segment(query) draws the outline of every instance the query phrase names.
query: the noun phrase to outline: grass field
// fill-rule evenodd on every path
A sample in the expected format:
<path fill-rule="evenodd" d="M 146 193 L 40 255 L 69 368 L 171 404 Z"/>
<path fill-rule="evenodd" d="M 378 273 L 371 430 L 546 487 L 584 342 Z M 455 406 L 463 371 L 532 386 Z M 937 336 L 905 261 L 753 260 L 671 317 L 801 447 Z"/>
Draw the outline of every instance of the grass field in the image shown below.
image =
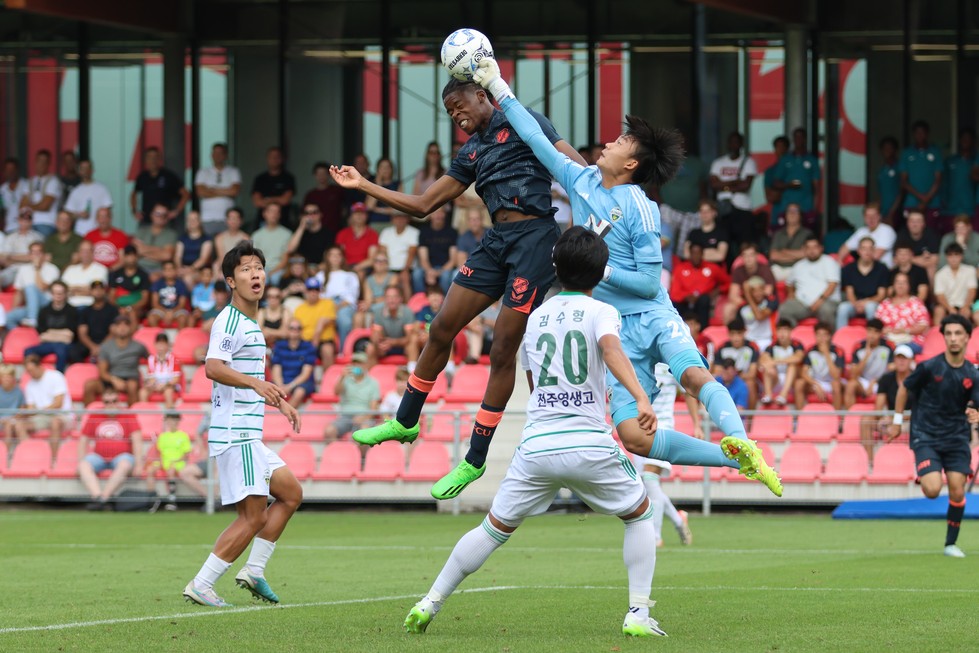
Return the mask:
<path fill-rule="evenodd" d="M 616 519 L 591 515 L 552 515 L 530 520 L 450 599 L 425 636 L 408 636 L 400 626 L 409 607 L 427 590 L 458 537 L 479 523 L 482 515 L 448 516 L 414 513 L 299 513 L 293 520 L 266 573 L 283 602 L 280 607 L 257 605 L 232 583 L 237 563 L 216 588 L 237 607 L 222 612 L 183 603 L 181 589 L 199 568 L 216 534 L 232 519 L 228 512 L 209 516 L 188 512 L 156 515 L 15 511 L 0 513 L 0 553 L 4 562 L 0 596 L 0 651 L 259 651 L 524 652 L 565 651 L 939 651 L 971 649 L 976 636 L 974 614 L 978 556 L 957 560 L 941 556 L 945 522 L 835 522 L 823 516 L 747 515 L 691 516 L 694 546 L 680 547 L 672 530 L 663 529 L 667 545 L 659 551 L 653 591 L 654 614 L 671 637 L 631 641 L 619 633 L 628 598 L 621 556 L 622 527 Z M 979 524 L 965 522 L 960 543 L 968 553 Z"/>

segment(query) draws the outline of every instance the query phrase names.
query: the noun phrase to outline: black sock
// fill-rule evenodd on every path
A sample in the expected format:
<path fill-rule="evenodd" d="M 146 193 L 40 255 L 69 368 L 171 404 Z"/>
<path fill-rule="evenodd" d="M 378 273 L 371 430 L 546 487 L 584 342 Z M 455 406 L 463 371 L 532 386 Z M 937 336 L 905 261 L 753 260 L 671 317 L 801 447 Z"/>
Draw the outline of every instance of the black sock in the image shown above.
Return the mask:
<path fill-rule="evenodd" d="M 469 450 L 464 459 L 475 467 L 482 467 L 485 463 L 491 441 L 502 418 L 503 408 L 494 407 L 483 403 L 476 416 L 473 427 Z"/>
<path fill-rule="evenodd" d="M 960 528 L 960 526 L 964 513 L 966 503 L 965 498 L 957 505 L 950 500 L 947 512 L 947 532 L 945 545 L 948 546 L 956 543 Z"/>
<path fill-rule="evenodd" d="M 406 389 L 396 414 L 396 420 L 406 428 L 411 428 L 418 424 L 422 410 L 429 393 L 434 385 L 434 381 L 427 381 L 419 378 L 412 373 L 408 380 Z"/>

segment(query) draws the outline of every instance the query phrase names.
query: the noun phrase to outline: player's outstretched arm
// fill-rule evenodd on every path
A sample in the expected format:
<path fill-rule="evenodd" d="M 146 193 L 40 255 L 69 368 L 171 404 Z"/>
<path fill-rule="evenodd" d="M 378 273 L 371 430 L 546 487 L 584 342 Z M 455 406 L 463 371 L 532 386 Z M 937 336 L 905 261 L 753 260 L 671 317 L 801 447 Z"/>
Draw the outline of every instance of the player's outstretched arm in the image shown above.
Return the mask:
<path fill-rule="evenodd" d="M 437 208 L 460 196 L 468 188 L 451 176 L 444 175 L 437 180 L 421 195 L 412 195 L 388 189 L 367 180 L 353 166 L 331 166 L 330 173 L 337 184 L 344 188 L 363 192 L 387 204 L 397 210 L 418 218 L 425 218 Z"/>
<path fill-rule="evenodd" d="M 657 419 L 648 398 L 639 381 L 632 365 L 622 348 L 620 339 L 616 336 L 607 334 L 599 338 L 599 344 L 605 364 L 612 374 L 627 390 L 637 403 L 639 425 L 642 429 L 651 434 L 655 432 L 657 427 Z"/>
<path fill-rule="evenodd" d="M 285 394 L 283 390 L 274 384 L 239 372 L 231 368 L 225 361 L 215 358 L 207 358 L 205 364 L 205 372 L 208 379 L 227 386 L 245 389 L 253 389 L 270 405 L 278 407 L 285 399 Z"/>

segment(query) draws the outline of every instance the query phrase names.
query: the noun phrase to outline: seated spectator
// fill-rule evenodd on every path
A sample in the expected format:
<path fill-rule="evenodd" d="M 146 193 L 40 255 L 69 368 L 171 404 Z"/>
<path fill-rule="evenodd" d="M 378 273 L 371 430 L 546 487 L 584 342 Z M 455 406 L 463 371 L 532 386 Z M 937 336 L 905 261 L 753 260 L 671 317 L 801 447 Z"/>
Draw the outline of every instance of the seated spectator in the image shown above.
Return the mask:
<path fill-rule="evenodd" d="M 270 203 L 261 212 L 264 225 L 252 234 L 252 240 L 256 247 L 262 251 L 265 256 L 267 262 L 266 266 L 269 285 L 275 285 L 286 272 L 289 257 L 287 252 L 292 233 L 289 229 L 281 225 L 281 209 L 278 204 Z"/>
<path fill-rule="evenodd" d="M 150 214 L 150 222 L 139 227 L 132 241 L 139 257 L 139 266 L 148 272 L 154 279 L 159 276 L 164 262 L 173 261 L 178 240 L 178 233 L 169 226 L 171 212 L 165 204 L 157 203 L 153 208 Z"/>
<path fill-rule="evenodd" d="M 482 312 L 466 326 L 465 333 L 467 340 L 467 357 L 465 361 L 468 364 L 476 364 L 481 356 L 489 356 L 491 350 L 496 323 L 501 309 L 499 301 L 497 301 Z"/>
<path fill-rule="evenodd" d="M 336 237 L 336 245 L 340 247 L 348 264 L 354 272 L 361 276 L 366 275 L 372 264 L 372 260 L 378 249 L 378 232 L 367 225 L 367 207 L 363 203 L 357 202 L 352 205 L 347 227 L 340 230 Z"/>
<path fill-rule="evenodd" d="M 91 231 L 97 228 L 96 213 L 99 209 L 112 207 L 113 201 L 110 191 L 105 185 L 93 179 L 94 168 L 91 161 L 83 160 L 78 163 L 78 172 L 80 179 L 80 183 L 72 189 L 67 195 L 64 207 L 75 221 L 74 226 L 76 233 L 83 237 Z"/>
<path fill-rule="evenodd" d="M 900 272 L 908 275 L 912 294 L 918 297 L 922 302 L 927 303 L 931 292 L 931 285 L 926 270 L 912 263 L 913 255 L 912 246 L 906 242 L 899 241 L 895 246 L 894 255 L 895 266 L 890 273 L 888 294 L 892 293 L 895 276 Z M 944 252 L 942 256 L 944 261 Z"/>
<path fill-rule="evenodd" d="M 686 312 L 681 316 L 698 350 L 708 362 L 708 367 L 713 364 L 714 358 L 714 346 L 712 341 L 702 333 L 703 324 L 695 312 Z"/>
<path fill-rule="evenodd" d="M 147 317 L 147 324 L 152 327 L 161 326 L 171 328 L 183 329 L 188 325 L 190 317 L 190 293 L 182 280 L 178 276 L 177 267 L 173 261 L 165 261 L 162 268 L 162 277 L 153 282 L 151 289 L 151 308 Z"/>
<path fill-rule="evenodd" d="M 272 382 L 284 389 L 287 401 L 297 409 L 315 392 L 315 382 L 314 371 L 317 360 L 316 347 L 309 341 L 302 339 L 303 325 L 294 317 L 287 324 L 288 337 L 277 341 L 271 353 Z"/>
<path fill-rule="evenodd" d="M 471 254 L 482 240 L 486 227 L 484 222 L 485 208 L 477 207 L 473 207 L 466 210 L 466 224 L 467 230 L 461 233 L 457 239 L 456 244 L 456 255 L 455 268 L 460 268 L 465 264 Z"/>
<path fill-rule="evenodd" d="M 380 388 L 377 380 L 368 375 L 368 356 L 363 352 L 355 352 L 352 357 L 352 362 L 337 381 L 333 390 L 340 400 L 337 406 L 340 413 L 335 421 L 327 425 L 324 432 L 324 441 L 328 443 L 345 436 L 356 429 L 362 428 L 372 423 L 377 417 L 367 411 L 378 411 L 380 403 Z"/>
<path fill-rule="evenodd" d="M 400 287 L 399 277 L 389 269 L 389 260 L 387 254 L 379 251 L 374 257 L 371 273 L 365 277 L 362 285 L 363 305 L 361 311 L 369 312 L 375 306 L 383 303 L 385 290 L 389 287 L 394 286 Z M 362 322 L 358 327 L 364 327 Z"/>
<path fill-rule="evenodd" d="M 739 374 L 737 369 L 733 360 L 724 358 L 720 360 L 719 367 L 721 372 L 714 378 L 726 388 L 735 404 L 738 408 L 743 410 L 748 408 L 749 404 L 749 391 L 748 386 Z"/>
<path fill-rule="evenodd" d="M 224 281 L 216 281 L 213 285 L 213 290 L 212 294 L 214 301 L 212 308 L 201 313 L 201 324 L 200 328 L 209 332 L 213 322 L 220 313 L 230 302 L 230 291 L 227 285 Z M 206 347 L 202 347 L 203 352 L 199 359 L 203 361 L 203 353 L 206 353 Z"/>
<path fill-rule="evenodd" d="M 704 199 L 699 203 L 700 226 L 690 231 L 684 244 L 683 258 L 687 260 L 691 258 L 690 246 L 696 244 L 701 246 L 703 260 L 722 265 L 726 265 L 730 244 L 730 236 L 726 228 L 717 222 L 717 208 L 713 201 Z"/>
<path fill-rule="evenodd" d="M 893 369 L 884 373 L 880 378 L 877 384 L 875 399 L 875 411 L 894 411 L 897 392 L 914 369 L 915 363 L 914 359 L 915 355 L 911 348 L 907 345 L 899 345 L 893 351 Z M 876 417 L 865 417 L 861 422 L 861 439 L 869 455 L 873 453 L 875 434 L 883 434 L 892 422 L 891 416 L 880 416 Z"/>
<path fill-rule="evenodd" d="M 893 356 L 892 349 L 882 340 L 883 330 L 883 323 L 875 318 L 868 320 L 866 327 L 866 339 L 860 342 L 858 348 L 854 353 L 845 389 L 845 408 L 850 408 L 861 398 L 873 398 L 877 393 L 877 384 L 882 375 L 892 367 Z"/>
<path fill-rule="evenodd" d="M 67 286 L 61 281 L 55 281 L 51 286 L 51 302 L 39 311 L 37 327 L 41 343 L 23 350 L 25 355 L 35 354 L 42 358 L 53 353 L 56 358 L 56 367 L 59 372 L 64 372 L 71 358 L 79 326 L 79 310 L 67 303 Z"/>
<path fill-rule="evenodd" d="M 940 241 L 938 236 L 931 228 L 926 225 L 924 213 L 917 209 L 907 212 L 906 225 L 897 236 L 897 240 L 909 243 L 912 247 L 913 258 L 912 262 L 926 270 L 929 278 L 933 280 L 938 267 Z"/>
<path fill-rule="evenodd" d="M 765 282 L 765 295 L 771 295 L 775 293 L 776 282 L 768 264 L 759 260 L 758 246 L 751 242 L 741 244 L 740 265 L 735 265 L 732 269 L 727 302 L 724 305 L 724 319 L 725 323 L 729 322 L 739 314 L 741 307 L 747 302 L 745 284 L 748 279 L 755 276 L 761 277 Z"/>
<path fill-rule="evenodd" d="M 407 357 L 409 371 L 413 371 L 419 353 L 414 313 L 405 305 L 401 290 L 393 285 L 385 290 L 383 303 L 375 306 L 371 310 L 373 321 L 373 329 L 370 343 L 367 350 L 368 357 L 372 364 L 379 359 L 387 356 L 402 355 Z"/>
<path fill-rule="evenodd" d="M 0 263 L 4 268 L 0 275 L 0 286 L 5 287 L 13 284 L 20 270 L 31 265 L 30 247 L 35 242 L 43 244 L 44 236 L 33 229 L 29 214 L 18 214 L 16 229 L 5 236 L 0 243 Z"/>
<path fill-rule="evenodd" d="M 687 247 L 689 259 L 678 263 L 674 268 L 670 289 L 670 298 L 680 314 L 690 311 L 696 313 L 702 325 L 709 325 L 716 298 L 726 290 L 729 282 L 725 269 L 720 265 L 705 261 L 703 257 L 703 247 L 692 238 Z"/>
<path fill-rule="evenodd" d="M 977 282 L 977 271 L 975 267 L 962 264 L 963 254 L 961 246 L 956 243 L 951 243 L 946 247 L 945 256 L 948 264 L 936 272 L 934 284 L 935 302 L 933 317 L 933 324 L 938 327 L 946 315 L 959 314 L 971 321 L 973 304 L 976 300 Z"/>
<path fill-rule="evenodd" d="M 874 244 L 874 259 L 882 263 L 889 268 L 893 265 L 893 249 L 897 239 L 894 229 L 889 225 L 882 222 L 879 206 L 874 203 L 864 206 L 863 213 L 864 225 L 856 229 L 839 251 L 839 260 L 842 264 L 849 255 L 857 250 L 861 239 L 865 237 L 870 237 Z"/>
<path fill-rule="evenodd" d="M 379 244 L 383 251 L 387 254 L 391 271 L 398 276 L 404 296 L 411 296 L 411 283 L 410 274 L 415 262 L 419 241 L 419 230 L 409 224 L 409 218 L 406 214 L 398 212 L 392 216 L 392 224 L 381 232 L 379 238 Z"/>
<path fill-rule="evenodd" d="M 773 340 L 773 325 L 779 305 L 777 296 L 774 292 L 766 293 L 767 286 L 761 277 L 755 276 L 745 281 L 747 304 L 740 309 L 740 319 L 746 327 L 748 340 L 762 350 L 768 347 Z"/>
<path fill-rule="evenodd" d="M 209 453 L 207 441 L 207 435 L 210 423 L 210 413 L 205 414 L 198 427 L 197 436 L 187 464 L 177 470 L 178 478 L 183 482 L 196 494 L 201 497 L 206 497 L 207 490 L 202 481 L 208 477 L 208 463 Z"/>
<path fill-rule="evenodd" d="M 779 313 L 780 318 L 788 320 L 793 326 L 803 319 L 815 316 L 821 323 L 834 324 L 840 296 L 839 289 L 841 271 L 838 263 L 829 256 L 824 254 L 821 241 L 816 236 L 810 236 L 806 241 L 804 247 L 805 257 L 795 264 L 787 281 L 788 297 L 781 307 Z"/>
<path fill-rule="evenodd" d="M 845 300 L 838 305 L 836 316 L 836 330 L 845 327 L 853 317 L 873 318 L 879 304 L 885 297 L 889 286 L 890 273 L 886 267 L 874 258 L 874 240 L 867 236 L 860 240 L 857 251 L 857 259 L 844 267 L 841 272 L 841 283 Z"/>
<path fill-rule="evenodd" d="M 244 219 L 241 209 L 234 207 L 227 210 L 225 219 L 226 229 L 218 234 L 214 237 L 215 259 L 214 267 L 216 272 L 220 272 L 220 267 L 226 253 L 232 249 L 239 243 L 248 239 L 248 234 L 242 230 Z"/>
<path fill-rule="evenodd" d="M 214 293 L 215 283 L 213 279 L 213 269 L 209 266 L 205 266 L 198 274 L 198 278 L 192 289 L 190 298 L 191 314 L 191 323 L 195 323 L 201 320 L 203 314 L 213 309 L 215 305 Z"/>
<path fill-rule="evenodd" d="M 45 261 L 43 247 L 40 241 L 30 244 L 30 263 L 18 266 L 17 277 L 12 281 L 16 292 L 14 303 L 15 308 L 7 314 L 7 325 L 12 327 L 18 324 L 25 326 L 36 327 L 39 312 L 51 299 L 49 292 L 51 285 L 59 279 L 60 272 L 55 264 Z"/>
<path fill-rule="evenodd" d="M 336 324 L 341 346 L 352 329 L 360 295 L 361 286 L 360 279 L 356 273 L 348 270 L 342 248 L 334 244 L 325 254 L 326 271 L 318 273 L 317 277 L 324 286 L 322 296 L 332 300 L 336 308 Z"/>
<path fill-rule="evenodd" d="M 757 346 L 746 339 L 746 325 L 740 318 L 736 318 L 727 324 L 729 339 L 717 349 L 717 359 L 721 361 L 730 360 L 734 365 L 737 372 L 745 383 L 748 393 L 747 408 L 754 410 L 758 399 L 758 370 L 759 352 Z M 720 367 L 716 363 L 712 372 L 716 375 L 721 373 Z"/>
<path fill-rule="evenodd" d="M 88 381 L 85 386 L 85 405 L 91 403 L 102 390 L 103 385 L 110 385 L 125 397 L 128 403 L 133 403 L 139 398 L 139 361 L 148 357 L 148 352 L 142 344 L 132 339 L 133 330 L 127 316 L 120 314 L 113 322 L 110 334 L 113 337 L 105 339 L 99 348 L 98 366 L 99 370 L 99 378 Z"/>
<path fill-rule="evenodd" d="M 29 378 L 24 390 L 25 404 L 25 411 L 18 414 L 14 427 L 18 441 L 26 439 L 33 433 L 48 430 L 52 453 L 55 457 L 63 435 L 73 424 L 71 399 L 66 379 L 61 372 L 44 368 L 41 363 L 41 357 L 36 354 L 29 354 L 24 357 L 24 366 Z"/>
<path fill-rule="evenodd" d="M 333 301 L 321 296 L 321 283 L 317 278 L 312 277 L 306 280 L 305 301 L 294 309 L 293 316 L 302 324 L 302 339 L 312 343 L 319 353 L 319 357 L 324 369 L 333 364 L 336 350 L 336 308 Z"/>
<path fill-rule="evenodd" d="M 79 313 L 79 322 L 76 345 L 79 351 L 73 356 L 77 360 L 86 360 L 90 358 L 98 358 L 101 345 L 110 333 L 112 325 L 119 313 L 117 308 L 108 302 L 106 285 L 100 281 L 92 281 L 91 293 L 93 301 L 91 305 L 81 309 Z"/>
<path fill-rule="evenodd" d="M 828 324 L 818 323 L 815 327 L 815 344 L 805 355 L 799 371 L 799 377 L 795 382 L 795 406 L 800 411 L 806 407 L 808 393 L 815 394 L 817 401 L 823 403 L 831 403 L 836 411 L 841 409 L 843 398 L 843 373 L 845 366 L 845 358 L 841 350 L 831 343 L 832 329 Z"/>
<path fill-rule="evenodd" d="M 778 406 L 785 407 L 788 403 L 788 394 L 792 389 L 799 372 L 799 368 L 805 355 L 802 345 L 792 339 L 792 323 L 783 319 L 776 324 L 776 336 L 775 341 L 765 349 L 760 358 L 760 368 L 762 372 L 764 392 L 760 402 L 764 407 L 775 402 Z"/>
<path fill-rule="evenodd" d="M 315 205 L 319 210 L 325 229 L 329 234 L 331 240 L 327 246 L 332 245 L 342 223 L 343 210 L 346 203 L 345 190 L 335 183 L 329 173 L 329 164 L 321 161 L 313 165 L 314 188 L 307 192 L 303 199 L 303 206 Z"/>
<path fill-rule="evenodd" d="M 17 434 L 16 424 L 20 411 L 27 405 L 24 393 L 17 381 L 16 370 L 12 364 L 0 365 L 0 426 L 8 452 L 13 450 L 14 440 Z"/>
<path fill-rule="evenodd" d="M 144 466 L 147 488 L 152 493 L 157 494 L 157 472 L 161 470 L 165 473 L 168 492 L 164 509 L 168 511 L 177 511 L 176 496 L 177 479 L 181 470 L 188 465 L 188 456 L 193 450 L 193 446 L 190 436 L 186 431 L 180 430 L 180 413 L 166 413 L 163 422 L 165 430 L 157 436 L 154 449 L 156 454 L 155 458 L 151 455 Z M 155 512 L 157 505 L 150 511 Z"/>
<path fill-rule="evenodd" d="M 421 351 L 428 342 L 429 329 L 433 320 L 443 305 L 445 294 L 439 286 L 433 285 L 427 289 L 426 297 L 428 304 L 415 314 L 417 325 L 416 331 L 419 351 Z M 453 341 L 452 354 L 445 369 L 450 379 L 455 373 L 457 367 L 463 364 L 468 354 L 468 341 L 464 332 L 459 332 Z"/>
<path fill-rule="evenodd" d="M 55 231 L 43 241 L 45 254 L 50 262 L 57 266 L 59 270 L 63 270 L 73 263 L 77 262 L 79 245 L 84 238 L 75 233 L 72 216 L 66 211 L 58 211 L 55 223 Z"/>
<path fill-rule="evenodd" d="M 428 222 L 422 226 L 418 238 L 417 261 L 418 265 L 412 270 L 414 292 L 424 292 L 428 286 L 438 284 L 444 292 L 448 291 L 456 272 L 456 253 L 455 246 L 459 234 L 446 221 L 446 207 L 437 207 L 428 218 Z"/>
<path fill-rule="evenodd" d="M 278 287 L 283 290 L 283 302 L 295 299 L 302 300 L 305 296 L 306 287 L 305 286 L 306 280 L 309 276 L 305 258 L 301 256 L 292 256 L 289 260 L 287 273 L 279 280 Z"/>
<path fill-rule="evenodd" d="M 154 342 L 154 352 L 148 356 L 146 373 L 143 384 L 139 389 L 139 399 L 143 402 L 149 401 L 151 396 L 158 393 L 163 395 L 165 408 L 171 408 L 175 406 L 177 396 L 180 392 L 181 375 L 180 368 L 172 351 L 169 339 L 166 333 L 158 333 Z"/>
<path fill-rule="evenodd" d="M 774 278 L 780 282 L 787 281 L 791 273 L 792 266 L 805 257 L 804 250 L 805 242 L 813 235 L 812 231 L 802 225 L 802 214 L 800 208 L 797 204 L 789 203 L 785 209 L 785 226 L 774 233 L 771 243 L 768 257 Z"/>
<path fill-rule="evenodd" d="M 288 326 L 292 319 L 292 314 L 284 306 L 282 302 L 283 296 L 283 291 L 273 286 L 267 286 L 265 296 L 265 305 L 258 310 L 257 322 L 262 332 L 268 347 L 273 348 L 278 341 L 288 337 Z"/>
<path fill-rule="evenodd" d="M 384 417 L 393 419 L 400 405 L 402 396 L 406 392 L 408 380 L 410 375 L 406 367 L 402 366 L 397 369 L 395 375 L 395 386 L 385 394 L 380 403 L 379 409 Z"/>
<path fill-rule="evenodd" d="M 963 249 L 963 264 L 979 267 L 979 234 L 973 230 L 972 219 L 970 215 L 959 215 L 954 218 L 952 232 L 943 235 L 938 248 L 939 259 L 937 267 L 942 267 L 946 265 L 946 261 L 944 253 L 946 246 L 956 241 Z"/>
<path fill-rule="evenodd" d="M 110 270 L 114 270 L 121 265 L 123 258 L 123 249 L 131 243 L 129 235 L 113 226 L 112 208 L 106 207 L 97 210 L 96 215 L 97 228 L 86 234 L 85 239 L 94 245 L 94 259 Z"/>
<path fill-rule="evenodd" d="M 334 242 L 334 232 L 329 231 L 324 225 L 322 210 L 316 204 L 307 202 L 304 206 L 302 218 L 293 234 L 288 246 L 289 256 L 296 255 L 301 256 L 307 262 L 316 262 L 321 261 L 324 253 Z"/>
<path fill-rule="evenodd" d="M 893 348 L 906 343 L 915 353 L 922 353 L 924 342 L 924 335 L 930 325 L 930 316 L 923 302 L 917 297 L 910 295 L 910 281 L 907 273 L 899 272 L 893 276 L 892 296 L 882 301 L 875 316 L 882 322 L 884 338 Z"/>
<path fill-rule="evenodd" d="M 187 287 L 192 287 L 203 269 L 208 268 L 214 255 L 214 244 L 210 236 L 205 232 L 200 215 L 197 211 L 192 211 L 187 214 L 185 232 L 179 238 L 176 246 L 174 259 L 178 267 L 178 272 Z"/>
<path fill-rule="evenodd" d="M 128 318 L 133 329 L 137 328 L 145 312 L 150 304 L 151 287 L 150 274 L 138 265 L 139 257 L 134 245 L 126 245 L 123 251 L 123 265 L 111 273 L 109 278 L 110 300 L 119 310 L 120 314 Z"/>
<path fill-rule="evenodd" d="M 104 285 L 108 280 L 108 268 L 94 260 L 94 247 L 90 241 L 82 240 L 78 247 L 79 262 L 68 266 L 61 275 L 61 279 L 66 285 L 68 289 L 68 303 L 77 308 L 89 306 L 93 303 L 92 290 L 92 282 L 99 281 Z"/>
<path fill-rule="evenodd" d="M 80 461 L 78 467 L 78 472 L 81 482 L 89 493 L 91 501 L 87 506 L 89 510 L 102 510 L 106 508 L 108 500 L 113 497 L 133 471 L 142 468 L 142 432 L 137 418 L 130 414 L 120 414 L 126 407 L 115 385 L 107 384 L 102 391 L 102 397 L 105 407 L 104 411 L 87 415 L 79 442 Z M 98 474 L 106 470 L 112 471 L 103 488 L 99 487 Z"/>

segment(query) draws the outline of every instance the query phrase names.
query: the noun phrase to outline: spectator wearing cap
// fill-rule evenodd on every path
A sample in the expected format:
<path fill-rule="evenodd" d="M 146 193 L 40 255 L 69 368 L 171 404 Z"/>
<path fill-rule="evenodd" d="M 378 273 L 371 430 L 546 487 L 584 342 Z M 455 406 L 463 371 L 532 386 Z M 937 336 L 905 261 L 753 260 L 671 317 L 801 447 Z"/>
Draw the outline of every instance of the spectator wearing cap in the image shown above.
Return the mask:
<path fill-rule="evenodd" d="M 736 406 L 740 409 L 746 410 L 749 405 L 749 390 L 747 385 L 743 379 L 739 374 L 734 361 L 728 358 L 724 358 L 719 361 L 720 373 L 714 378 L 727 389 Z"/>
<path fill-rule="evenodd" d="M 315 392 L 315 381 L 314 372 L 318 354 L 315 346 L 302 338 L 303 327 L 299 320 L 292 318 L 287 325 L 288 338 L 278 340 L 273 347 L 271 360 L 272 368 L 272 382 L 285 390 L 287 401 L 297 409 Z"/>
<path fill-rule="evenodd" d="M 322 284 L 317 278 L 311 277 L 306 280 L 305 301 L 297 306 L 293 313 L 295 318 L 302 326 L 302 339 L 312 343 L 317 349 L 324 369 L 333 364 L 336 350 L 336 320 L 337 316 L 336 307 L 332 300 L 321 297 Z"/>
<path fill-rule="evenodd" d="M 79 262 L 68 266 L 62 273 L 61 278 L 68 288 L 68 303 L 78 308 L 92 305 L 93 301 L 91 290 L 93 282 L 98 281 L 104 285 L 108 280 L 109 271 L 105 266 L 94 260 L 94 246 L 90 241 L 81 240 L 78 247 Z"/>
<path fill-rule="evenodd" d="M 292 237 L 292 232 L 281 224 L 281 208 L 276 204 L 270 204 L 262 210 L 264 225 L 252 234 L 252 241 L 256 247 L 262 251 L 265 256 L 269 285 L 276 285 L 285 272 L 288 264 L 288 244 Z"/>
<path fill-rule="evenodd" d="M 100 263 L 110 270 L 114 270 L 120 266 L 122 262 L 124 248 L 130 243 L 129 235 L 113 226 L 112 207 L 104 207 L 96 211 L 96 228 L 86 234 L 83 238 L 93 244 L 94 248 L 93 254 L 96 261 Z"/>
<path fill-rule="evenodd" d="M 106 284 L 101 281 L 97 280 L 91 283 L 91 292 L 92 304 L 81 309 L 79 318 L 78 335 L 76 345 L 78 351 L 74 358 L 78 360 L 85 360 L 91 357 L 98 358 L 101 345 L 110 334 L 112 324 L 119 315 L 118 308 L 108 301 Z"/>
<path fill-rule="evenodd" d="M 419 352 L 415 316 L 405 303 L 401 290 L 396 286 L 391 286 L 385 289 L 383 303 L 374 306 L 371 310 L 373 321 L 371 341 L 368 350 L 369 357 L 373 363 L 381 357 L 396 355 L 403 355 L 407 357 L 409 371 L 413 371 Z"/>
<path fill-rule="evenodd" d="M 49 291 L 52 284 L 58 280 L 60 272 L 54 264 L 46 261 L 43 247 L 40 241 L 30 244 L 30 263 L 18 267 L 17 274 L 12 284 L 17 292 L 14 303 L 16 307 L 7 314 L 7 326 L 21 324 L 35 328 L 40 310 L 50 301 Z"/>
<path fill-rule="evenodd" d="M 25 355 L 36 354 L 42 358 L 53 353 L 56 358 L 56 367 L 59 372 L 64 372 L 71 357 L 79 326 L 79 310 L 67 303 L 68 295 L 67 286 L 60 280 L 51 284 L 51 302 L 40 310 L 37 321 L 37 328 L 41 343 L 23 350 Z"/>
<path fill-rule="evenodd" d="M 114 319 L 110 332 L 111 338 L 107 338 L 100 346 L 98 360 L 99 378 L 90 380 L 85 384 L 85 404 L 91 403 L 101 391 L 104 384 L 110 385 L 125 397 L 130 404 L 138 400 L 140 379 L 139 362 L 150 355 L 144 345 L 132 339 L 133 331 L 129 319 L 121 314 Z"/>
<path fill-rule="evenodd" d="M 841 284 L 845 300 L 838 305 L 836 313 L 836 328 L 840 329 L 848 325 L 851 318 L 858 317 L 873 318 L 880 303 L 886 295 L 889 284 L 890 273 L 882 263 L 874 259 L 875 243 L 871 237 L 866 236 L 859 241 L 857 252 L 857 259 L 844 267 L 841 272 Z"/>
<path fill-rule="evenodd" d="M 336 245 L 342 249 L 348 264 L 352 270 L 362 277 L 370 270 L 373 258 L 378 248 L 378 232 L 367 225 L 368 214 L 366 205 L 360 201 L 351 205 L 348 226 L 340 230 L 336 237 Z"/>
<path fill-rule="evenodd" d="M 379 236 L 379 245 L 388 256 L 390 270 L 398 276 L 403 294 L 406 298 L 411 295 L 411 283 L 410 274 L 416 259 L 419 242 L 419 230 L 409 224 L 409 218 L 405 213 L 397 212 L 392 217 L 392 224 L 384 229 Z"/>
<path fill-rule="evenodd" d="M 378 411 L 381 398 L 380 388 L 377 380 L 368 375 L 368 356 L 362 352 L 357 352 L 352 355 L 352 360 L 334 386 L 334 391 L 340 400 L 338 406 L 340 414 L 336 420 L 326 426 L 324 433 L 324 441 L 329 443 L 347 435 L 355 428 L 363 428 L 375 418 L 369 411 Z"/>
<path fill-rule="evenodd" d="M 150 302 L 151 287 L 150 274 L 139 265 L 139 257 L 136 247 L 132 245 L 126 245 L 123 251 L 123 265 L 111 273 L 109 278 L 110 300 L 119 310 L 121 315 L 126 316 L 130 321 L 133 329 L 137 328 Z"/>
<path fill-rule="evenodd" d="M 436 208 L 428 218 L 428 222 L 420 229 L 417 253 L 418 266 L 412 270 L 414 292 L 423 292 L 430 286 L 438 284 L 444 292 L 448 291 L 456 272 L 456 243 L 458 239 L 458 232 L 447 222 L 445 206 Z"/>
<path fill-rule="evenodd" d="M 111 384 L 107 384 L 102 394 L 105 409 L 87 416 L 81 430 L 78 449 L 79 455 L 78 473 L 81 481 L 89 493 L 91 501 L 88 505 L 88 510 L 102 510 L 121 487 L 127 478 L 137 469 L 142 469 L 142 432 L 137 418 L 130 414 L 119 414 L 127 408 L 119 391 Z M 111 474 L 103 487 L 99 487 L 98 474 L 111 469 Z"/>
<path fill-rule="evenodd" d="M 303 199 L 303 207 L 313 205 L 317 207 L 324 228 L 330 235 L 331 239 L 335 238 L 342 224 L 343 212 L 345 201 L 345 194 L 343 189 L 335 183 L 329 173 L 330 163 L 321 161 L 315 163 L 312 170 L 314 178 L 314 187 L 306 193 Z"/>
<path fill-rule="evenodd" d="M 973 304 L 976 300 L 977 288 L 977 271 L 975 267 L 963 264 L 963 250 L 959 244 L 953 242 L 947 246 L 944 252 L 947 264 L 936 272 L 934 285 L 935 305 L 933 315 L 933 324 L 938 327 L 947 315 L 958 314 L 963 316 L 971 321 Z"/>
<path fill-rule="evenodd" d="M 866 330 L 866 339 L 860 342 L 859 346 L 853 354 L 853 361 L 849 371 L 845 392 L 844 404 L 848 408 L 854 405 L 858 399 L 874 397 L 877 393 L 877 385 L 882 375 L 892 368 L 893 352 L 890 346 L 882 340 L 883 330 L 883 324 L 879 319 L 874 318 L 867 321 Z"/>
<path fill-rule="evenodd" d="M 914 359 L 915 355 L 911 347 L 907 345 L 899 345 L 894 349 L 892 367 L 879 378 L 876 388 L 875 401 L 875 411 L 894 411 L 897 392 L 914 369 Z M 878 439 L 892 422 L 891 416 L 873 417 L 864 417 L 861 423 L 861 439 L 870 456 L 873 452 L 875 435 Z"/>

